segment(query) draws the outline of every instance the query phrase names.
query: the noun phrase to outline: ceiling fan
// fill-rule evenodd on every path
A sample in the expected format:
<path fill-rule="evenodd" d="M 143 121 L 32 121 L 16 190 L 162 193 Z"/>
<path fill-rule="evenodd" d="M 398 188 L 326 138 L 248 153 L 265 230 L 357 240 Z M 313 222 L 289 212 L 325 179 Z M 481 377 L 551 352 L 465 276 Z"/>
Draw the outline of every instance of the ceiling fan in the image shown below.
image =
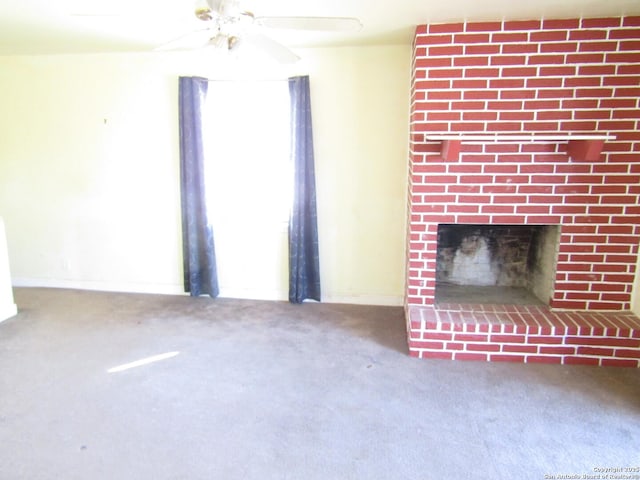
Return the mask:
<path fill-rule="evenodd" d="M 241 0 L 197 0 L 194 13 L 196 18 L 203 23 L 204 27 L 183 35 L 155 49 L 158 50 L 170 50 L 212 47 L 228 51 L 235 51 L 248 44 L 272 57 L 282 63 L 296 63 L 300 58 L 287 47 L 260 32 L 264 28 L 315 31 L 340 32 L 356 31 L 363 27 L 359 19 L 351 17 L 298 17 L 276 16 L 257 16 L 241 7 Z"/>

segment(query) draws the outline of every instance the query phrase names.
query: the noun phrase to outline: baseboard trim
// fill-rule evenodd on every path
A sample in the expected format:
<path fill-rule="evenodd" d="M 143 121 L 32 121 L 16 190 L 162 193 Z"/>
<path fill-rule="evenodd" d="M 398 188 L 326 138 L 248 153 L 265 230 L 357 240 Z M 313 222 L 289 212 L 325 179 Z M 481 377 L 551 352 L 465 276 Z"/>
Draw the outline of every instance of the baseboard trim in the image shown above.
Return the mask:
<path fill-rule="evenodd" d="M 254 290 L 246 289 L 242 289 L 226 288 L 221 286 L 220 289 L 219 297 L 222 298 L 249 299 L 254 300 L 283 301 L 288 301 L 288 293 L 286 292 Z"/>
<path fill-rule="evenodd" d="M 171 295 L 186 295 L 182 285 L 159 284 L 149 283 L 109 282 L 37 278 L 14 277 L 12 281 L 13 287 L 28 287 L 61 288 L 100 291 L 132 293 L 166 294 Z M 370 305 L 387 306 L 404 306 L 404 296 L 351 295 L 325 294 L 321 297 L 323 303 Z M 260 300 L 288 301 L 288 292 L 263 291 L 221 288 L 220 298 L 240 298 Z"/>
<path fill-rule="evenodd" d="M 367 295 L 349 296 L 334 295 L 328 294 L 330 295 L 323 295 L 322 300 L 323 303 L 355 304 L 362 305 L 391 306 L 403 306 L 404 302 L 404 297 L 400 296 L 371 296 Z"/>
<path fill-rule="evenodd" d="M 119 282 L 84 281 L 57 279 L 35 278 L 14 277 L 11 284 L 15 287 L 33 287 L 73 289 L 99 291 L 130 293 L 146 293 L 153 294 L 184 295 L 185 293 L 182 285 L 143 283 Z"/>

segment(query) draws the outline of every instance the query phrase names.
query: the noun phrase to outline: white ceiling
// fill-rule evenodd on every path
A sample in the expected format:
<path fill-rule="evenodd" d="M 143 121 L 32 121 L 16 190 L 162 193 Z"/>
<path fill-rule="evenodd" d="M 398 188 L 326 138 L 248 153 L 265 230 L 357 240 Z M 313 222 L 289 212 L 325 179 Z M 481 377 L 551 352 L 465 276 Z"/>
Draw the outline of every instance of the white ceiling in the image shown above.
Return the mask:
<path fill-rule="evenodd" d="M 194 0 L 0 0 L 0 55 L 141 51 L 148 51 L 185 33 L 203 27 L 193 14 Z M 364 26 L 359 32 L 350 34 L 269 31 L 269 35 L 292 47 L 315 46 L 379 44 L 410 44 L 413 31 L 417 24 L 465 21 L 546 18 L 565 18 L 634 15 L 640 15 L 640 0 L 359 0 L 242 0 L 243 7 L 259 16 L 350 16 L 359 18 Z"/>

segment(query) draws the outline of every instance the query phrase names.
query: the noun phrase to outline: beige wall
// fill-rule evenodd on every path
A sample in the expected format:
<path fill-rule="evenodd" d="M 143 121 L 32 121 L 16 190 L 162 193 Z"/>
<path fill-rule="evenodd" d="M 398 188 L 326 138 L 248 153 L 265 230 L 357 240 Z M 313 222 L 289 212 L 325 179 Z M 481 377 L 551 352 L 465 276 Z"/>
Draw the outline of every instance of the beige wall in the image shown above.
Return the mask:
<path fill-rule="evenodd" d="M 177 76 L 199 75 L 211 78 L 226 78 L 250 74 L 280 78 L 295 74 L 310 74 L 314 117 L 322 275 L 325 301 L 401 304 L 404 288 L 404 234 L 409 95 L 410 49 L 407 45 L 301 50 L 304 61 L 295 67 L 271 69 L 264 65 L 246 69 L 236 64 L 222 64 L 203 53 L 0 57 L 0 214 L 6 223 L 13 284 L 164 293 L 182 293 L 177 96 Z"/>

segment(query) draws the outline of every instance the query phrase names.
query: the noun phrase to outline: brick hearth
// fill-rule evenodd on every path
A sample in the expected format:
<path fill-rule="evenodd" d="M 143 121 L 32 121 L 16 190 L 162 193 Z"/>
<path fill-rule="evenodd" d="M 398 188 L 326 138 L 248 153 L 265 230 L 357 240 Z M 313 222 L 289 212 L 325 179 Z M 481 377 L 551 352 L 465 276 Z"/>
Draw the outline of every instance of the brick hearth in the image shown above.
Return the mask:
<path fill-rule="evenodd" d="M 554 284 L 547 308 L 539 311 L 553 326 L 551 334 L 524 333 L 526 338 L 538 336 L 564 340 L 574 337 L 555 322 L 566 314 L 585 319 L 631 319 L 630 310 L 640 234 L 640 17 L 515 21 L 425 25 L 417 27 L 414 45 L 410 151 L 406 306 L 411 354 L 434 356 L 438 350 L 419 347 L 416 341 L 441 343 L 443 358 L 499 359 L 504 345 L 499 342 L 482 353 L 447 351 L 447 341 L 424 337 L 430 330 L 420 322 L 458 314 L 471 320 L 466 328 L 478 328 L 472 311 L 435 308 L 437 231 L 439 224 L 559 225 L 560 232 Z M 561 361 L 566 363 L 583 358 L 588 349 L 605 348 L 602 358 L 637 366 L 637 357 L 616 357 L 616 345 L 550 343 L 565 348 Z M 543 140 L 552 135 L 603 135 L 607 138 L 589 143 Z M 538 136 L 544 141 L 492 141 L 482 137 L 489 134 Z M 528 350 L 508 359 L 532 362 L 546 346 L 524 343 Z M 438 135 L 462 135 L 461 141 L 438 140 Z M 629 350 L 638 350 L 638 344 L 623 336 Z M 584 361 L 612 364 L 595 355 Z M 638 328 L 615 324 L 620 331 L 630 328 L 635 336 Z M 465 141 L 465 134 L 476 141 Z"/>
<path fill-rule="evenodd" d="M 554 311 L 547 307 L 514 305 L 445 304 L 434 307 L 415 308 L 411 310 L 409 321 L 409 345 L 411 355 L 421 358 L 438 358 L 442 359 L 539 363 L 574 364 L 609 366 L 640 367 L 640 320 L 632 314 L 627 312 Z"/>

